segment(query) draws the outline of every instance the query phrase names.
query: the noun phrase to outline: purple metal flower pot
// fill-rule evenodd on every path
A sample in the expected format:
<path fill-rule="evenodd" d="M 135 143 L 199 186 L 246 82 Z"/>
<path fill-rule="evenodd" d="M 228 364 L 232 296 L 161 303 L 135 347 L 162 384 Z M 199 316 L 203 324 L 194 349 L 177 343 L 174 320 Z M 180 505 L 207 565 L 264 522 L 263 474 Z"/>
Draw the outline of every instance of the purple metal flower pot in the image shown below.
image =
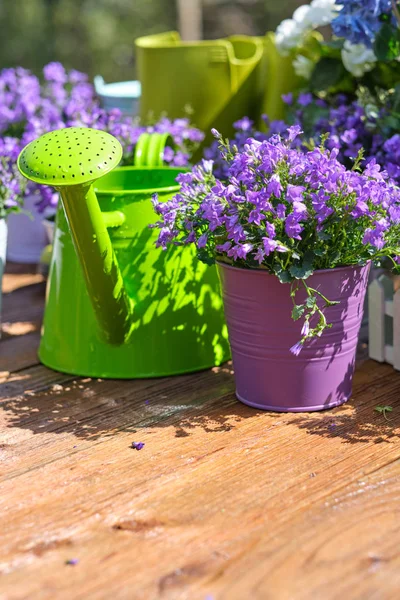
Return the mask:
<path fill-rule="evenodd" d="M 289 350 L 301 337 L 302 320 L 293 321 L 291 315 L 293 304 L 290 294 L 290 285 L 280 283 L 277 277 L 259 269 L 242 269 L 219 263 L 218 268 L 222 288 L 236 381 L 236 394 L 239 400 L 255 408 L 283 412 L 315 411 L 337 406 L 348 400 L 351 395 L 357 340 L 363 314 L 363 307 L 368 278 L 369 265 L 363 267 L 353 266 L 315 272 L 307 281 L 308 285 L 320 291 L 330 300 L 341 302 L 326 309 L 325 313 L 328 323 L 332 323 L 332 328 L 324 331 L 321 337 L 306 343 L 299 356 L 294 356 Z M 307 295 L 301 285 L 295 297 L 296 304 L 303 303 Z"/>

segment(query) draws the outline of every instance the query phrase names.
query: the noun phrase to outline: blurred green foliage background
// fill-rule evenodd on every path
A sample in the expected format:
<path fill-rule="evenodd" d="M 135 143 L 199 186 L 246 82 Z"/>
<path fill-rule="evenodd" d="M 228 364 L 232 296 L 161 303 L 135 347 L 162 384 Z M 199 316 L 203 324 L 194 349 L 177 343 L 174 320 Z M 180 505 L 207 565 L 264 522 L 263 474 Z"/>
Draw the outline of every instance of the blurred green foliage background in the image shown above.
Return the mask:
<path fill-rule="evenodd" d="M 92 77 L 99 73 L 108 81 L 134 79 L 135 72 L 134 39 L 139 36 L 178 28 L 178 13 L 177 0 L 0 0 L 0 68 L 21 65 L 39 74 L 43 65 L 53 60 L 61 61 L 67 68 L 74 68 L 87 72 Z M 276 27 L 282 19 L 290 17 L 295 7 L 302 3 L 298 0 L 202 0 L 203 26 L 204 37 L 210 39 L 237 33 L 260 35 Z"/>

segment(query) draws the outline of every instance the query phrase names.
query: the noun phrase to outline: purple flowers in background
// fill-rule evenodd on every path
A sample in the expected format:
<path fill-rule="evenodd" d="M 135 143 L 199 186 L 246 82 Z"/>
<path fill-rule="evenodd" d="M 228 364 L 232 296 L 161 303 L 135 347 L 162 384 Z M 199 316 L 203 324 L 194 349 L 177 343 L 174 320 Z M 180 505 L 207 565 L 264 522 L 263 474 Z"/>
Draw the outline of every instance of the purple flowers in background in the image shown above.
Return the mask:
<path fill-rule="evenodd" d="M 326 148 L 331 149 L 336 149 L 338 153 L 338 159 L 346 166 L 350 167 L 361 148 L 363 148 L 366 163 L 375 160 L 384 167 L 388 174 L 396 183 L 400 185 L 400 136 L 397 132 L 397 123 L 393 119 L 393 115 L 396 111 L 392 104 L 390 94 L 379 107 L 368 102 L 362 103 L 358 100 L 350 100 L 345 94 L 338 94 L 331 97 L 329 102 L 316 98 L 304 111 L 304 106 L 292 102 L 290 107 L 291 113 L 290 119 L 299 124 L 305 132 L 305 139 L 312 139 L 318 144 L 321 135 L 328 133 L 329 137 L 326 142 Z"/>
<path fill-rule="evenodd" d="M 330 97 L 329 101 L 313 97 L 308 93 L 306 101 L 302 93 L 296 101 L 292 94 L 287 94 L 283 98 L 288 107 L 288 122 L 294 123 L 304 134 L 301 140 L 295 140 L 295 145 L 302 145 L 305 150 L 310 140 L 318 145 L 322 134 L 330 134 L 325 144 L 328 149 L 337 151 L 337 159 L 349 169 L 361 148 L 364 150 L 365 164 L 375 159 L 377 163 L 381 164 L 396 184 L 400 185 L 400 136 L 398 132 L 398 123 L 393 121 L 395 109 L 392 105 L 390 94 L 379 108 L 367 102 L 363 103 L 358 100 L 350 100 L 345 94 L 338 94 Z M 235 123 L 236 131 L 231 143 L 242 151 L 249 136 L 260 141 L 266 140 L 277 133 L 282 134 L 289 125 L 282 121 L 273 121 L 269 123 L 265 116 L 267 132 L 256 130 L 253 123 L 246 118 Z M 205 156 L 214 161 L 214 174 L 221 179 L 228 177 L 228 168 L 218 147 L 218 142 L 214 142 L 211 147 L 205 150 Z"/>
<path fill-rule="evenodd" d="M 59 63 L 52 62 L 43 68 L 43 84 L 30 72 L 22 68 L 4 69 L 0 72 L 0 218 L 5 215 L 5 206 L 9 209 L 21 203 L 25 194 L 37 194 L 39 209 L 43 210 L 48 206 L 54 206 L 57 202 L 58 197 L 53 188 L 23 182 L 16 169 L 15 163 L 21 149 L 29 142 L 48 131 L 70 126 L 90 127 L 107 131 L 119 139 L 124 149 L 122 164 L 133 164 L 134 147 L 139 137 L 143 132 L 165 132 L 171 135 L 174 145 L 166 149 L 164 158 L 168 164 L 186 167 L 194 150 L 205 136 L 201 131 L 191 126 L 188 119 L 171 120 L 164 118 L 151 125 L 142 125 L 136 119 L 122 116 L 118 109 L 107 111 L 101 108 L 93 86 L 88 80 L 88 75 L 75 70 L 68 71 Z"/>

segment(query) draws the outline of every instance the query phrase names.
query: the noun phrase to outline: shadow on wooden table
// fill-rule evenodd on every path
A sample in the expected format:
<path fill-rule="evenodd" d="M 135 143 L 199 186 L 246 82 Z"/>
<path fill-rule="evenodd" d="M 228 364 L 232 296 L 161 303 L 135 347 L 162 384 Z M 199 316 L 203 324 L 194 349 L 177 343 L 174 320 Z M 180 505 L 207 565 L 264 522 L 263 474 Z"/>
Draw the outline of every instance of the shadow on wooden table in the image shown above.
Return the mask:
<path fill-rule="evenodd" d="M 400 440 L 400 420 L 399 416 L 385 419 L 382 414 L 375 412 L 373 407 L 369 406 L 367 410 L 363 410 L 357 406 L 358 402 L 351 400 L 349 406 L 354 406 L 354 410 L 349 414 L 342 414 L 336 410 L 329 413 L 324 413 L 325 419 L 319 416 L 309 415 L 304 415 L 294 418 L 291 422 L 301 429 L 306 430 L 309 435 L 327 438 L 338 437 L 344 442 L 353 444 L 368 443 L 388 443 Z M 400 403 L 398 403 L 397 410 L 398 414 L 400 411 Z"/>
<path fill-rule="evenodd" d="M 72 434 L 78 438 L 90 440 L 112 436 L 120 432 L 134 433 L 141 431 L 152 433 L 164 428 L 172 428 L 175 437 L 187 437 L 200 428 L 207 433 L 229 432 L 242 424 L 243 420 L 264 419 L 266 437 L 269 428 L 278 425 L 296 426 L 311 435 L 326 438 L 336 437 L 345 443 L 357 444 L 370 442 L 385 443 L 397 441 L 400 436 L 400 403 L 397 383 L 387 376 L 381 378 L 379 394 L 368 382 L 356 385 L 355 397 L 345 405 L 332 410 L 315 413 L 302 414 L 262 412 L 248 407 L 235 400 L 232 366 L 228 363 L 224 366 L 192 375 L 162 379 L 129 381 L 80 379 L 56 373 L 40 366 L 11 375 L 0 387 L 1 406 L 6 427 L 27 429 L 36 434 Z M 386 418 L 373 409 L 378 404 L 390 404 L 394 409 Z"/>
<path fill-rule="evenodd" d="M 79 438 L 92 440 L 114 435 L 118 432 L 154 431 L 163 428 L 173 427 L 175 437 L 187 437 L 198 427 L 207 433 L 228 432 L 245 419 L 268 414 L 248 408 L 237 401 L 234 394 L 233 370 L 229 364 L 221 367 L 191 375 L 149 380 L 112 380 L 82 379 L 60 374 L 39 366 L 12 374 L 0 386 L 1 407 L 6 427 L 27 429 L 36 434 L 72 434 Z M 269 414 L 269 420 L 277 416 Z"/>

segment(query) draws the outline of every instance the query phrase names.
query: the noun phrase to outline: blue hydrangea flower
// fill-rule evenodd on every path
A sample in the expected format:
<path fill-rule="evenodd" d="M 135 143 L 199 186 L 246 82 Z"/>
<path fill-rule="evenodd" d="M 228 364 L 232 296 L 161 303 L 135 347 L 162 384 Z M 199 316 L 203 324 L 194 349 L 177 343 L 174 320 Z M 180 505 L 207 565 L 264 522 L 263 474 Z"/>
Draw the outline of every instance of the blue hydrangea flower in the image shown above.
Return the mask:
<path fill-rule="evenodd" d="M 336 36 L 344 38 L 355 44 L 362 43 L 371 48 L 376 35 L 382 24 L 379 17 L 385 14 L 391 14 L 392 10 L 391 0 L 336 0 L 336 4 L 340 5 L 341 9 L 337 16 L 331 23 L 333 32 Z"/>

